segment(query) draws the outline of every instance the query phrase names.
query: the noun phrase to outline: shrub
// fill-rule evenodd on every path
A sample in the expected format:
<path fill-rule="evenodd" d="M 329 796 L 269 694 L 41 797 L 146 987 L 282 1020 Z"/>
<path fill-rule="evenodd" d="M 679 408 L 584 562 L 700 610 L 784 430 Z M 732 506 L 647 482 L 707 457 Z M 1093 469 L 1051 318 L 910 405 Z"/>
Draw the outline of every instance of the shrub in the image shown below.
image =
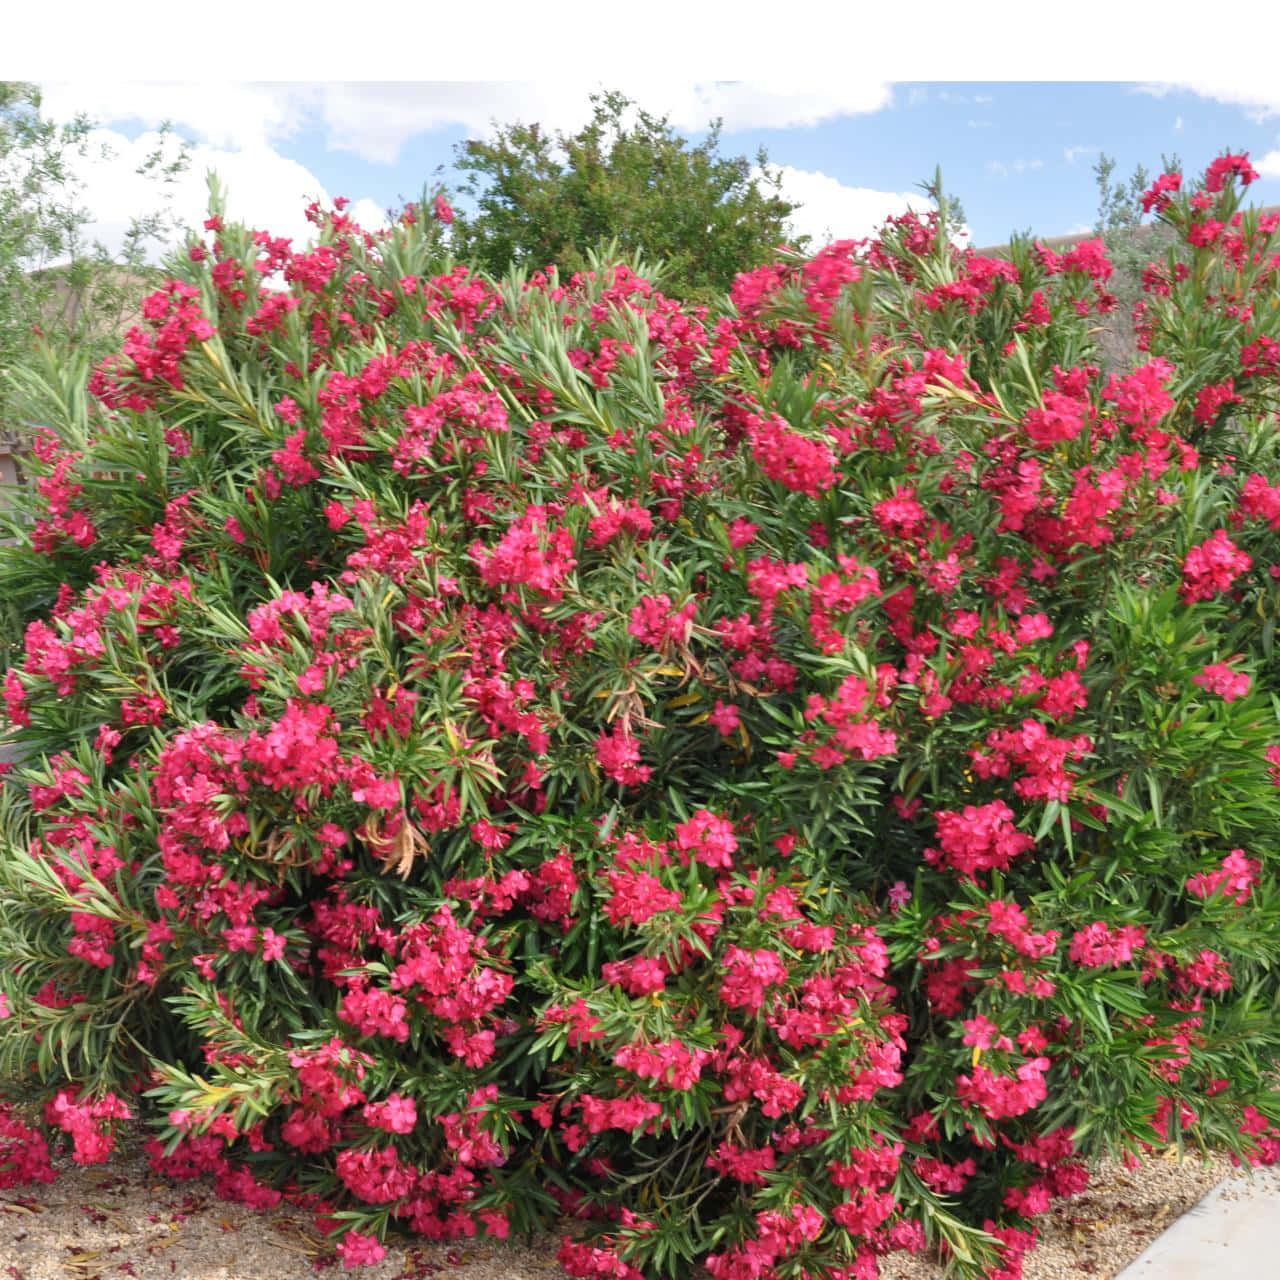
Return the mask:
<path fill-rule="evenodd" d="M 1049 1200 L 1084 1187 L 1090 1160 L 1171 1144 L 1220 1148 L 1257 1163 L 1280 1155 L 1276 1090 L 1280 735 L 1272 657 L 1280 575 L 1275 221 L 1236 211 L 1248 161 L 1229 156 L 1161 211 L 1189 248 L 1190 271 L 1150 270 L 1140 366 L 1105 379 L 1092 363 L 1092 319 L 1112 306 L 1100 244 L 1059 256 L 1020 242 L 1007 263 L 953 250 L 934 219 L 896 218 L 870 243 L 842 242 L 740 277 L 723 313 L 680 305 L 628 266 L 495 282 L 443 259 L 426 209 L 377 236 L 318 209 L 319 243 L 304 251 L 213 217 L 84 403 L 71 376 L 52 368 L 26 381 L 47 405 L 25 542 L 2 553 L 5 595 L 31 619 L 4 694 L 24 761 L 4 791 L 7 840 L 0 905 L 4 1179 L 47 1176 L 50 1140 L 103 1160 L 124 1117 L 145 1115 L 157 1171 L 213 1175 L 227 1197 L 311 1206 L 349 1265 L 378 1259 L 387 1231 L 499 1236 L 568 1218 L 560 1259 L 573 1276 L 871 1277 L 884 1253 L 937 1246 L 962 1274 L 1014 1277 Z"/>

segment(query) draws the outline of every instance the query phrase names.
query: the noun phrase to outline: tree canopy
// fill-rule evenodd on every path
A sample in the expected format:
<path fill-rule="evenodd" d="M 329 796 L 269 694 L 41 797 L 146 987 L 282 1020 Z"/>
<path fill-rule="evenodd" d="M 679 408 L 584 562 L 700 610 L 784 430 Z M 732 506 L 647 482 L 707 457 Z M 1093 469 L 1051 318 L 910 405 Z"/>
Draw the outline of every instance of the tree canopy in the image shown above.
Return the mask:
<path fill-rule="evenodd" d="M 801 248 L 806 239 L 790 233 L 787 220 L 796 207 L 781 194 L 781 171 L 770 166 L 763 148 L 753 160 L 720 154 L 721 121 L 712 121 L 704 139 L 695 145 L 674 132 L 667 117 L 653 116 L 616 91 L 592 95 L 593 118 L 575 134 L 551 133 L 537 124 L 513 123 L 500 126 L 492 139 L 466 141 L 457 147 L 456 167 L 467 175 L 460 190 L 474 200 L 474 212 L 458 211 L 454 247 L 487 270 L 501 274 L 512 262 L 535 269 L 554 264 L 567 273 L 587 268 L 589 251 L 615 240 L 622 251 L 664 260 L 663 286 L 685 296 L 702 297 L 728 291 L 736 274 L 769 260 L 777 245 L 786 242 Z"/>

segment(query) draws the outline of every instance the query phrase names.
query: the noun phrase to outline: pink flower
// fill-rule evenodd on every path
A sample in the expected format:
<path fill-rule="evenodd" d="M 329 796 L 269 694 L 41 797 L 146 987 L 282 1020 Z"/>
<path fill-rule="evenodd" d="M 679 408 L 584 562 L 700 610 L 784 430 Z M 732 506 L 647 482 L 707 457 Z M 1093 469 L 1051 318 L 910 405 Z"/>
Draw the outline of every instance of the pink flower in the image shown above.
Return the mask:
<path fill-rule="evenodd" d="M 1208 540 L 1191 548 L 1184 561 L 1182 595 L 1187 603 L 1210 600 L 1216 595 L 1227 590 L 1238 576 L 1248 571 L 1252 564 L 1252 558 L 1231 541 L 1224 530 L 1218 529 Z"/>
<path fill-rule="evenodd" d="M 1077 437 L 1084 427 L 1089 409 L 1088 404 L 1072 397 L 1053 391 L 1045 391 L 1043 398 L 1043 407 L 1030 410 L 1024 417 L 1023 426 L 1032 443 L 1042 449 L 1051 448 L 1057 444 L 1069 442 Z"/>
<path fill-rule="evenodd" d="M 1117 966 L 1132 960 L 1134 953 L 1145 945 L 1145 931 L 1142 926 L 1122 926 L 1112 930 L 1102 921 L 1097 921 L 1074 934 L 1069 949 L 1069 956 L 1072 961 L 1087 967 Z"/>
<path fill-rule="evenodd" d="M 978 1015 L 962 1022 L 966 1032 L 962 1038 L 962 1044 L 973 1046 L 981 1050 L 988 1050 L 994 1048 L 1005 1051 L 1012 1051 L 1013 1045 L 1009 1038 L 1000 1034 L 998 1026 L 984 1015 Z"/>
<path fill-rule="evenodd" d="M 671 644 L 681 645 L 687 643 L 697 611 L 697 600 L 690 600 L 678 610 L 673 610 L 671 598 L 664 593 L 658 596 L 646 596 L 631 610 L 628 633 L 659 650 Z"/>
<path fill-rule="evenodd" d="M 876 503 L 872 508 L 873 516 L 882 530 L 890 537 L 912 538 L 925 520 L 927 514 L 915 496 L 915 489 L 910 486 L 900 486 L 891 497 Z"/>
<path fill-rule="evenodd" d="M 1034 847 L 1034 838 L 1012 826 L 1013 811 L 1001 800 L 982 806 L 967 806 L 960 812 L 939 811 L 935 815 L 940 849 L 925 849 L 924 856 L 929 864 L 950 866 L 963 877 L 971 879 L 980 872 L 995 868 L 1006 869 L 1014 858 Z"/>
<path fill-rule="evenodd" d="M 709 722 L 715 726 L 722 736 L 728 737 L 740 727 L 740 715 L 739 708 L 732 704 L 726 704 L 718 699 L 715 704 L 715 708 L 708 716 Z"/>
<path fill-rule="evenodd" d="M 374 1265 L 382 1260 L 386 1255 L 387 1250 L 374 1236 L 362 1234 L 353 1230 L 348 1230 L 337 1247 L 337 1251 L 343 1262 L 344 1269 L 352 1269 L 358 1266 Z"/>
<path fill-rule="evenodd" d="M 612 924 L 629 923 L 639 925 L 661 912 L 680 909 L 682 899 L 679 893 L 664 886 L 657 878 L 646 872 L 611 870 L 607 874 L 607 881 L 614 894 L 604 904 L 605 912 Z"/>
<path fill-rule="evenodd" d="M 309 695 L 323 691 L 327 682 L 327 673 L 325 668 L 316 664 L 311 664 L 298 678 L 297 682 L 300 693 Z"/>
<path fill-rule="evenodd" d="M 1181 189 L 1182 175 L 1176 172 L 1167 172 L 1159 176 L 1152 186 L 1142 196 L 1142 208 L 1144 213 L 1154 212 L 1158 215 L 1172 204 L 1172 196 Z"/>
<path fill-rule="evenodd" d="M 692 852 L 696 860 L 712 868 L 730 869 L 733 865 L 732 854 L 739 848 L 731 820 L 704 809 L 697 811 L 689 821 L 678 825 L 676 829 L 676 846 L 684 853 Z"/>
<path fill-rule="evenodd" d="M 364 1105 L 363 1115 L 367 1123 L 386 1131 L 403 1135 L 411 1132 L 417 1124 L 417 1115 L 416 1106 L 412 1098 L 405 1097 L 395 1092 L 382 1102 Z"/>
<path fill-rule="evenodd" d="M 268 927 L 262 930 L 261 941 L 261 950 L 262 958 L 266 961 L 273 961 L 283 959 L 287 943 L 287 939 L 283 936 L 276 934 L 272 928 Z"/>
<path fill-rule="evenodd" d="M 1104 398 L 1114 402 L 1117 416 L 1131 427 L 1144 430 L 1155 427 L 1176 404 L 1166 388 L 1176 371 L 1169 361 L 1156 358 L 1123 377 L 1113 374 L 1103 393 Z"/>
<path fill-rule="evenodd" d="M 1217 870 L 1197 874 L 1188 878 L 1186 885 L 1188 892 L 1205 900 L 1221 890 L 1223 895 L 1238 905 L 1242 905 L 1251 895 L 1253 886 L 1257 883 L 1261 865 L 1260 861 L 1246 857 L 1243 849 L 1237 848 L 1230 851 Z"/>
<path fill-rule="evenodd" d="M 651 766 L 640 764 L 639 744 L 619 723 L 608 733 L 597 738 L 594 743 L 597 762 L 605 774 L 623 786 L 634 786 L 648 781 L 652 773 Z"/>
<path fill-rule="evenodd" d="M 1185 968 L 1182 975 L 1184 985 L 1188 987 L 1198 987 L 1220 995 L 1232 987 L 1232 980 L 1228 963 L 1221 955 L 1210 949 L 1202 949 L 1195 960 Z"/>
<path fill-rule="evenodd" d="M 1250 689 L 1251 681 L 1249 675 L 1234 670 L 1226 664 L 1218 663 L 1205 666 L 1202 673 L 1191 678 L 1194 683 L 1219 696 L 1228 703 L 1246 695 Z"/>
<path fill-rule="evenodd" d="M 780 483 L 789 490 L 815 497 L 834 486 L 837 478 L 834 470 L 835 456 L 826 442 L 813 440 L 790 429 L 782 418 L 776 416 L 767 422 L 755 418 L 751 430 L 753 457 L 768 478 Z"/>
<path fill-rule="evenodd" d="M 1050 1065 L 1049 1059 L 1038 1056 L 1017 1069 L 1015 1078 L 997 1075 L 981 1065 L 975 1069 L 972 1077 L 961 1075 L 957 1077 L 957 1097 L 963 1102 L 977 1107 L 992 1119 L 1012 1118 L 1023 1114 L 1032 1109 L 1048 1095 L 1044 1075 Z"/>
<path fill-rule="evenodd" d="M 720 989 L 721 998 L 732 1008 L 745 1008 L 753 1012 L 761 1008 L 767 988 L 784 983 L 790 974 L 777 953 L 766 949 L 750 951 L 731 946 L 722 962 L 727 973 Z"/>
<path fill-rule="evenodd" d="M 1230 179 L 1238 177 L 1242 185 L 1248 185 L 1257 180 L 1260 176 L 1250 163 L 1247 152 L 1239 154 L 1225 154 L 1212 161 L 1206 171 L 1204 183 L 1205 190 L 1215 194 L 1222 191 Z"/>

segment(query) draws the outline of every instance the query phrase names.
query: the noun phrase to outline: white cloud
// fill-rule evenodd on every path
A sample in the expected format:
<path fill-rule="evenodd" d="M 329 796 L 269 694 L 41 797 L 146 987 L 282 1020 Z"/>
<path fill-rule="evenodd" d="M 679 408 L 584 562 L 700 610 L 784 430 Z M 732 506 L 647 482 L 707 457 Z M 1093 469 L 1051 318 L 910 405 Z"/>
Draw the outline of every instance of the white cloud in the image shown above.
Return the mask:
<path fill-rule="evenodd" d="M 139 82 L 100 82 L 82 81 L 41 84 L 44 113 L 62 121 L 82 112 L 106 126 L 114 122 L 136 122 L 151 129 L 168 120 L 213 147 L 224 149 L 249 149 L 292 137 L 303 128 L 308 107 L 315 104 L 314 88 L 305 85 L 277 86 L 271 85 Z"/>
<path fill-rule="evenodd" d="M 1069 164 L 1075 164 L 1076 160 L 1082 156 L 1088 155 L 1099 151 L 1098 146 L 1080 145 L 1074 145 L 1064 149 L 1064 157 Z"/>
<path fill-rule="evenodd" d="M 1175 132 L 1182 132 L 1184 125 L 1183 117 L 1179 114 L 1175 120 L 1173 128 Z"/>
<path fill-rule="evenodd" d="M 589 94 L 605 86 L 588 81 L 549 77 L 535 82 L 307 83 L 265 84 L 52 83 L 42 86 L 49 113 L 64 119 L 81 110 L 104 122 L 138 121 L 152 129 L 167 119 L 212 146 L 222 148 L 260 147 L 289 139 L 313 122 L 321 125 L 329 148 L 350 151 L 373 163 L 392 164 L 409 138 L 438 128 L 461 127 L 473 133 L 487 133 L 493 121 L 539 122 L 549 130 L 574 130 L 590 118 Z M 672 126 L 688 133 L 703 130 L 714 117 L 723 119 L 725 129 L 808 127 L 838 117 L 876 112 L 892 103 L 892 89 L 887 82 L 841 77 L 826 84 L 774 81 L 700 83 L 633 79 L 614 85 L 655 115 L 669 115 Z"/>
<path fill-rule="evenodd" d="M 1007 164 L 1000 161 L 992 161 L 988 163 L 987 169 L 993 176 L 1007 177 L 1011 174 L 1020 175 L 1025 172 L 1037 170 L 1043 167 L 1043 161 L 1037 157 L 1029 161 L 1020 159 Z"/>
<path fill-rule="evenodd" d="M 387 208 L 371 198 L 364 197 L 355 201 L 346 212 L 357 224 L 367 231 L 374 231 L 382 229 L 390 225 Z"/>
<path fill-rule="evenodd" d="M 1255 167 L 1261 176 L 1267 178 L 1280 179 L 1280 149 L 1271 151 L 1259 159 L 1253 162 Z"/>
<path fill-rule="evenodd" d="M 1274 75 L 1264 74 L 1255 76 L 1242 69 L 1241 75 L 1232 77 L 1230 81 L 1204 80 L 1144 83 L 1137 86 L 1138 91 L 1161 99 L 1172 92 L 1187 92 L 1229 105 L 1240 107 L 1247 118 L 1256 123 L 1261 123 L 1270 117 L 1280 115 L 1280 85 Z"/>
<path fill-rule="evenodd" d="M 969 119 L 966 126 L 972 129 L 988 128 L 992 127 L 993 122 L 989 120 Z"/>
<path fill-rule="evenodd" d="M 904 213 L 910 208 L 922 213 L 933 206 L 923 193 L 902 193 L 862 187 L 851 187 L 820 171 L 803 170 L 789 166 L 780 166 L 782 195 L 802 206 L 791 218 L 794 231 L 811 236 L 814 249 L 836 239 L 858 239 L 869 235 L 881 226 L 887 217 Z"/>
<path fill-rule="evenodd" d="M 216 171 L 227 199 L 227 217 L 290 239 L 298 246 L 309 240 L 314 229 L 305 217 L 305 206 L 315 199 L 327 204 L 330 198 L 318 179 L 304 166 L 261 144 L 235 151 L 199 144 L 191 147 L 189 167 L 171 183 L 161 184 L 137 174 L 137 166 L 154 150 L 160 139 L 157 133 L 144 133 L 134 140 L 112 130 L 98 129 L 91 132 L 89 154 L 74 161 L 74 175 L 84 184 L 80 201 L 96 218 L 86 229 L 87 236 L 117 250 L 133 216 L 165 209 L 181 225 L 199 228 L 207 213 L 207 173 Z"/>

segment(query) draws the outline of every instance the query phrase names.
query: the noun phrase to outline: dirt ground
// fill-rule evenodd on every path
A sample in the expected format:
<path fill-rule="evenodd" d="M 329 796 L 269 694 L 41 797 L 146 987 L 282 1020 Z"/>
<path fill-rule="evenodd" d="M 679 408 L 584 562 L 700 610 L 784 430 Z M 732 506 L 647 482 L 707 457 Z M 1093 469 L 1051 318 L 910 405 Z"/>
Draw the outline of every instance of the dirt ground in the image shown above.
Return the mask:
<path fill-rule="evenodd" d="M 343 1270 L 305 1214 L 288 1209 L 257 1212 L 219 1200 L 208 1182 L 171 1184 L 151 1173 L 136 1149 L 108 1165 L 85 1169 L 68 1166 L 56 1183 L 13 1189 L 0 1195 L 0 1280 L 168 1280 L 301 1280 L 319 1273 L 337 1277 Z M 1102 1169 L 1086 1193 L 1057 1205 L 1042 1222 L 1043 1243 L 1025 1262 L 1025 1280 L 1089 1277 L 1110 1280 L 1168 1225 L 1222 1179 L 1233 1175 L 1229 1161 L 1182 1163 L 1157 1156 L 1137 1170 Z M 404 1242 L 391 1247 L 381 1264 L 355 1272 L 365 1280 L 410 1280 L 441 1275 L 454 1280 L 546 1280 L 561 1273 L 554 1260 L 554 1239 L 529 1247 L 480 1241 L 448 1246 Z M 939 1280 L 941 1268 L 923 1259 L 896 1257 L 883 1264 L 883 1280 Z"/>

